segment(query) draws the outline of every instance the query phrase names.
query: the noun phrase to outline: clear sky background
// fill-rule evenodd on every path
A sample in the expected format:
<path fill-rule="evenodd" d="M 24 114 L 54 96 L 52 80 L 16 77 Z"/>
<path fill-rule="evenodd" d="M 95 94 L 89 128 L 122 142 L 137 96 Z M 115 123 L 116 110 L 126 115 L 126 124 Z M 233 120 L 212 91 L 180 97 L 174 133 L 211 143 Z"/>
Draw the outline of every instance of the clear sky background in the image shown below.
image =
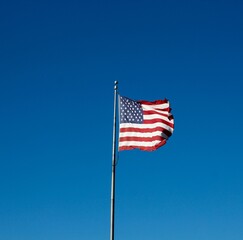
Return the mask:
<path fill-rule="evenodd" d="M 100 1 L 96 0 L 86 1 L 25 1 L 2 0 L 0 4 L 0 240 L 109 240 L 112 132 L 113 112 L 113 80 L 119 80 L 119 93 L 134 99 L 154 100 L 166 98 L 170 100 L 175 120 L 175 132 L 165 146 L 154 152 L 124 151 L 120 152 L 116 180 L 116 219 L 115 240 L 148 240 L 243 240 L 243 154 L 242 149 L 243 95 L 243 2 L 239 0 L 229 0 L 181 1 L 177 0 L 157 1 Z"/>

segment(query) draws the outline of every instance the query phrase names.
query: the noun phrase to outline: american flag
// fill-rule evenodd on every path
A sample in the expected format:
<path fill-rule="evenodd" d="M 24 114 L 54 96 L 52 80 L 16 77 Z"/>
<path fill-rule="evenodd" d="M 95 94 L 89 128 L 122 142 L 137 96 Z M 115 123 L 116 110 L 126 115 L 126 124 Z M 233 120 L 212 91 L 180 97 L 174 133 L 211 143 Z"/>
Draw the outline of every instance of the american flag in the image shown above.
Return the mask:
<path fill-rule="evenodd" d="M 119 96 L 120 125 L 119 138 L 119 151 L 124 150 L 128 150 L 136 148 L 147 151 L 151 151 L 155 150 L 165 144 L 168 139 L 172 134 L 174 129 L 174 121 L 173 116 L 170 112 L 171 110 L 168 99 L 163 100 L 159 100 L 151 102 L 147 101 L 135 101 L 123 96 Z"/>

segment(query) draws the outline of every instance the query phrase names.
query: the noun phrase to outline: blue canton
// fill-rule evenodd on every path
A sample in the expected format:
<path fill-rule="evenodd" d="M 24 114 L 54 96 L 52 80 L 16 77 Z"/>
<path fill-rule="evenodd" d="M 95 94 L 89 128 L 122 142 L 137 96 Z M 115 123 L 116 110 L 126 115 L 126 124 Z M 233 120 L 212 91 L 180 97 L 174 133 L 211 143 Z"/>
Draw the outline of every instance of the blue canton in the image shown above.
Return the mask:
<path fill-rule="evenodd" d="M 141 104 L 128 98 L 120 96 L 120 123 L 135 123 L 139 124 L 143 123 L 143 112 Z"/>

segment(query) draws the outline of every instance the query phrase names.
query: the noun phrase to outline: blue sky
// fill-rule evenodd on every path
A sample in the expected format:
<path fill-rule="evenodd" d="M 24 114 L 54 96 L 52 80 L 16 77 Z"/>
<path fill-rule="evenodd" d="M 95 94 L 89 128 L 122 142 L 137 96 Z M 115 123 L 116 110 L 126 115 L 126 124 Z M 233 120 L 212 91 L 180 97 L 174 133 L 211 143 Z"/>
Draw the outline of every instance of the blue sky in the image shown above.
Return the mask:
<path fill-rule="evenodd" d="M 242 105 L 243 71 L 243 2 L 234 0 L 216 1 L 102 1 L 4 1 L 0 3 L 0 227 L 0 239 L 9 240 L 86 240 L 109 240 L 112 130 L 113 112 L 113 80 L 119 80 L 119 93 L 134 99 L 154 100 L 166 98 L 170 100 L 175 120 L 175 132 L 166 145 L 155 152 L 127 151 L 120 152 L 116 180 L 116 220 L 115 239 L 194 240 L 239 240 L 243 238 L 243 155 L 242 151 L 243 119 Z"/>

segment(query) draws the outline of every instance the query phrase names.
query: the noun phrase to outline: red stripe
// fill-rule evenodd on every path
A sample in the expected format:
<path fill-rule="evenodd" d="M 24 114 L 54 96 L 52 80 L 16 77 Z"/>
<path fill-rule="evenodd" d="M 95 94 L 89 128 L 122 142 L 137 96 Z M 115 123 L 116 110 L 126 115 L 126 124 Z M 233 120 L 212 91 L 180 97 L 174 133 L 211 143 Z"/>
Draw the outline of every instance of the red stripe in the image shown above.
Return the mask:
<path fill-rule="evenodd" d="M 148 124 L 159 123 L 163 123 L 171 127 L 172 128 L 174 128 L 174 124 L 166 121 L 162 119 L 156 118 L 155 119 L 145 120 L 144 119 L 143 124 Z"/>
<path fill-rule="evenodd" d="M 163 104 L 168 103 L 168 100 L 166 99 L 162 100 L 158 100 L 151 102 L 143 100 L 137 101 L 138 102 L 142 104 L 151 105 Z"/>
<path fill-rule="evenodd" d="M 171 109 L 172 108 L 154 108 L 154 110 L 149 109 L 151 110 L 149 110 L 143 109 L 144 113 L 146 111 L 153 111 L 157 113 L 156 111 L 162 111 L 170 113 Z"/>
<path fill-rule="evenodd" d="M 126 150 L 138 149 L 146 151 L 152 151 L 157 150 L 157 149 L 165 144 L 166 144 L 166 140 L 164 138 L 161 142 L 156 145 L 151 147 L 143 146 L 125 146 L 119 147 L 119 151 Z"/>
<path fill-rule="evenodd" d="M 165 134 L 170 137 L 172 134 L 171 132 L 166 129 L 165 129 L 161 127 L 150 128 L 150 129 L 148 128 L 142 129 L 130 127 L 126 128 L 121 128 L 120 131 L 121 133 L 128 132 L 134 132 L 147 133 L 151 133 L 156 131 L 160 131 L 164 133 Z"/>
<path fill-rule="evenodd" d="M 119 138 L 119 142 L 126 142 L 130 141 L 145 142 L 149 142 L 157 140 L 162 141 L 164 138 L 160 136 L 155 136 L 151 137 L 121 137 Z"/>
<path fill-rule="evenodd" d="M 151 110 L 143 110 L 143 114 L 146 115 L 150 115 L 157 114 L 161 116 L 168 117 L 169 119 L 168 114 L 169 113 L 165 114 L 167 113 L 159 113 L 155 111 Z"/>

